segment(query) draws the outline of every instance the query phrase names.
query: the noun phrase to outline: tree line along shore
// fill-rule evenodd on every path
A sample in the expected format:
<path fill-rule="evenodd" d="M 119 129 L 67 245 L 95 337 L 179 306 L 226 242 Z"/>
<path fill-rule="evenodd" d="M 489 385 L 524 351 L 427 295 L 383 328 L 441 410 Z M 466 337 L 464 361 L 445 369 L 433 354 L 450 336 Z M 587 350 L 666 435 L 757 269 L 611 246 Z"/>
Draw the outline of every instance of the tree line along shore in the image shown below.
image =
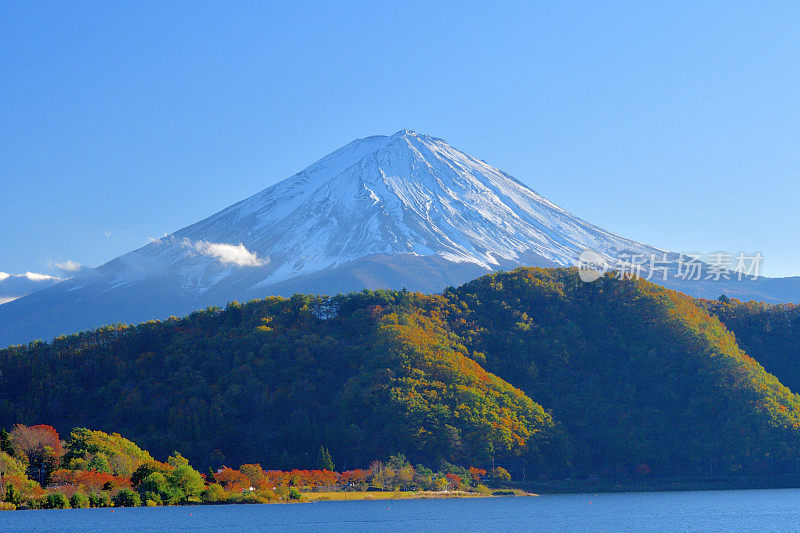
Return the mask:
<path fill-rule="evenodd" d="M 391 455 L 386 461 L 373 461 L 368 468 L 336 471 L 331 454 L 321 445 L 316 458 L 318 469 L 266 470 L 259 464 L 243 464 L 236 469 L 225 466 L 203 473 L 192 467 L 180 453 L 171 454 L 165 462 L 156 461 L 150 454 L 119 434 L 75 428 L 65 441 L 51 425 L 28 426 L 17 424 L 9 431 L 0 429 L 0 509 L 51 509 L 206 504 L 237 504 L 364 499 L 456 497 L 507 495 L 521 492 L 505 488 L 512 479 L 505 469 L 497 467 L 492 471 L 443 463 L 436 471 L 421 465 L 412 466 L 402 454 Z"/>

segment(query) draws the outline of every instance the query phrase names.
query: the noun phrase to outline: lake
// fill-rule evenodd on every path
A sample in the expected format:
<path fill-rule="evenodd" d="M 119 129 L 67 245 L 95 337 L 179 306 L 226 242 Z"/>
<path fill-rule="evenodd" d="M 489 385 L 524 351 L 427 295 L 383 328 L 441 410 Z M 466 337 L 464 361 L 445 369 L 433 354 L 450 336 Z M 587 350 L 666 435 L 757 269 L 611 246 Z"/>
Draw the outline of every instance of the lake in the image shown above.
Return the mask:
<path fill-rule="evenodd" d="M 468 499 L 325 502 L 298 504 L 249 505 L 26 511 L 0 512 L 0 531 L 51 532 L 76 531 L 170 532 L 181 531 L 317 531 L 516 531 L 704 531 L 757 530 L 762 532 L 800 530 L 800 489 L 547 495 L 537 497 L 505 497 Z"/>

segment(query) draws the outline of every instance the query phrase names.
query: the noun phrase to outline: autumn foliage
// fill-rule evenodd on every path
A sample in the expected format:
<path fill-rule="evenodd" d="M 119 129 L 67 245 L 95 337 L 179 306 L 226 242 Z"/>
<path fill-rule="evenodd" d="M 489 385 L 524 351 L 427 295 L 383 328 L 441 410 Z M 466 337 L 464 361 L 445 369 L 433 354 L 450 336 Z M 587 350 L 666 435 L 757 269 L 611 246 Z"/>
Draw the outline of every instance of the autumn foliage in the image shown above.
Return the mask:
<path fill-rule="evenodd" d="M 25 427 L 17 424 L 11 433 L 2 432 L 0 442 L 0 499 L 3 508 L 38 508 L 95 507 L 153 505 L 175 505 L 187 503 L 259 503 L 296 500 L 309 491 L 384 490 L 439 490 L 444 489 L 475 490 L 486 471 L 472 466 L 467 469 L 447 464 L 437 474 L 423 467 L 412 467 L 403 455 L 390 456 L 388 463 L 373 461 L 371 468 L 337 472 L 325 469 L 264 470 L 259 463 L 242 464 L 238 470 L 224 466 L 204 476 L 194 469 L 182 455 L 175 452 L 164 463 L 155 460 L 141 461 L 151 455 L 120 435 L 75 428 L 64 448 L 57 432 L 49 426 Z M 40 472 L 29 460 L 43 446 L 42 442 L 57 443 L 62 457 L 59 467 L 49 472 L 45 482 L 40 484 L 28 477 L 31 472 Z M 139 464 L 130 475 L 115 475 L 107 471 L 87 468 L 100 453 L 110 453 L 118 465 Z"/>
<path fill-rule="evenodd" d="M 34 479 L 43 484 L 58 466 L 128 478 L 153 458 L 139 453 L 118 435 L 80 433 L 63 454 L 52 440 L 52 431 L 68 432 L 74 424 L 115 429 L 163 458 L 180 448 L 208 479 L 209 498 L 239 490 L 346 485 L 414 486 L 421 479 L 416 465 L 359 471 L 375 458 L 403 452 L 414 465 L 473 464 L 476 472 L 446 472 L 431 483 L 451 484 L 445 474 L 487 480 L 500 465 L 523 481 L 606 476 L 644 477 L 643 464 L 662 475 L 688 477 L 704 476 L 712 463 L 714 473 L 732 477 L 800 472 L 800 399 L 791 391 L 800 387 L 799 313 L 795 308 L 729 301 L 701 302 L 645 281 L 606 276 L 592 283 L 582 283 L 575 269 L 522 268 L 488 275 L 436 295 L 397 291 L 365 291 L 348 295 L 273 297 L 133 326 L 118 325 L 0 351 L 0 425 L 48 420 L 56 429 L 32 426 L 11 439 Z M 192 497 L 164 470 L 149 472 L 154 503 Z M 316 460 L 321 448 L 335 459 L 336 480 Z M 239 470 L 216 472 L 222 465 L 244 464 Z"/>

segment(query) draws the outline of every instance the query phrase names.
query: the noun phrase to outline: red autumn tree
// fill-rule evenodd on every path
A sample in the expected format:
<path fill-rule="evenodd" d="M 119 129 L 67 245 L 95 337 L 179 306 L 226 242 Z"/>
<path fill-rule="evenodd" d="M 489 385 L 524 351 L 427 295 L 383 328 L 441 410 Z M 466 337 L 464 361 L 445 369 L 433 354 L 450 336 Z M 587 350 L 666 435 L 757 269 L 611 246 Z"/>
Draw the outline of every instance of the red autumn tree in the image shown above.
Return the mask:
<path fill-rule="evenodd" d="M 108 473 L 92 471 L 77 471 L 75 478 L 74 484 L 82 487 L 88 492 L 98 492 L 102 490 L 112 490 L 116 488 L 123 488 L 130 487 L 130 480 L 126 478 L 114 476 Z"/>
<path fill-rule="evenodd" d="M 52 472 L 50 476 L 50 485 L 62 486 L 63 485 L 72 485 L 76 484 L 77 475 L 79 471 L 70 470 L 66 469 L 60 469 Z"/>
<path fill-rule="evenodd" d="M 270 470 L 265 473 L 266 479 L 268 484 L 270 488 L 289 484 L 287 473 L 283 471 L 277 470 Z"/>
<path fill-rule="evenodd" d="M 344 471 L 339 474 L 339 483 L 344 486 L 364 484 L 372 473 L 370 470 L 355 469 L 355 470 Z"/>
<path fill-rule="evenodd" d="M 59 434 L 51 425 L 35 425 L 29 427 L 18 423 L 10 433 L 11 443 L 16 455 L 22 460 L 28 464 L 30 474 L 40 483 L 44 483 L 50 474 L 59 464 L 64 453 Z"/>
<path fill-rule="evenodd" d="M 462 480 L 461 477 L 455 474 L 446 474 L 446 478 L 450 487 L 450 488 L 454 489 L 458 487 Z"/>

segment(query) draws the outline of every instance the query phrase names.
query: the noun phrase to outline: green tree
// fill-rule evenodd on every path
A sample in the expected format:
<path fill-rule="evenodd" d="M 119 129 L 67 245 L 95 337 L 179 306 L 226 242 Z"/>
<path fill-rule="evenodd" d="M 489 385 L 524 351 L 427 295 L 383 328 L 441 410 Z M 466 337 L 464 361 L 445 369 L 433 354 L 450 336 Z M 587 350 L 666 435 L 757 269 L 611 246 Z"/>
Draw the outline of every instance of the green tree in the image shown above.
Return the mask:
<path fill-rule="evenodd" d="M 4 501 L 11 503 L 18 506 L 22 503 L 22 493 L 12 484 L 6 485 L 6 492 L 5 496 Z"/>
<path fill-rule="evenodd" d="M 86 508 L 90 507 L 90 502 L 89 498 L 85 493 L 81 492 L 75 492 L 70 499 L 70 506 L 75 509 Z"/>
<path fill-rule="evenodd" d="M 490 478 L 497 482 L 511 482 L 511 476 L 505 468 L 501 467 L 497 467 L 490 471 Z"/>
<path fill-rule="evenodd" d="M 168 459 L 168 463 L 175 468 L 167 475 L 167 480 L 169 484 L 174 490 L 182 492 L 184 496 L 184 500 L 199 496 L 205 485 L 204 481 L 200 473 L 191 467 L 186 459 L 175 451 L 175 454 Z"/>
<path fill-rule="evenodd" d="M 223 501 L 226 499 L 227 495 L 224 488 L 220 485 L 215 483 L 211 483 L 210 485 L 201 492 L 200 497 L 203 502 L 209 503 L 213 503 Z"/>
<path fill-rule="evenodd" d="M 111 473 L 116 476 L 129 477 L 142 463 L 152 463 L 153 459 L 148 452 L 141 449 L 131 441 L 122 437 L 119 433 L 108 434 L 101 431 L 93 431 L 86 428 L 74 428 L 71 433 L 67 445 L 67 451 L 64 457 L 64 464 L 73 469 L 91 469 Z M 102 454 L 103 458 L 92 461 L 96 456 Z M 87 467 L 87 462 L 92 465 Z M 105 470 L 97 470 L 101 467 Z"/>
<path fill-rule="evenodd" d="M 398 470 L 410 465 L 410 464 L 405 455 L 401 453 L 389 456 L 388 465 L 391 467 Z"/>
<path fill-rule="evenodd" d="M 149 474 L 139 483 L 138 488 L 142 501 L 150 500 L 156 503 L 162 503 L 166 494 L 168 497 L 169 489 L 169 484 L 164 474 L 156 471 Z"/>
<path fill-rule="evenodd" d="M 162 463 L 152 462 L 144 463 L 137 468 L 130 477 L 131 483 L 135 488 L 149 475 L 155 472 L 158 472 L 164 475 L 168 474 L 168 469 L 165 468 Z"/>
<path fill-rule="evenodd" d="M 108 460 L 105 454 L 101 453 L 96 453 L 88 462 L 86 466 L 87 470 L 106 473 L 112 473 Z"/>
<path fill-rule="evenodd" d="M 66 509 L 70 507 L 70 503 L 67 497 L 63 494 L 59 492 L 54 492 L 47 495 L 43 503 L 42 507 L 46 509 Z"/>
<path fill-rule="evenodd" d="M 334 471 L 335 467 L 331 456 L 328 450 L 324 447 L 321 444 L 317 455 L 317 465 L 319 469 Z"/>
<path fill-rule="evenodd" d="M 139 494 L 132 490 L 127 488 L 122 488 L 113 498 L 114 505 L 120 507 L 135 507 L 141 505 L 141 500 Z"/>
<path fill-rule="evenodd" d="M 111 507 L 112 505 L 111 495 L 106 491 L 101 491 L 97 492 L 93 492 L 89 495 L 89 499 L 92 507 L 99 508 Z"/>
<path fill-rule="evenodd" d="M 10 434 L 4 429 L 0 429 L 0 452 L 4 452 L 13 457 L 14 455 L 14 451 Z"/>

